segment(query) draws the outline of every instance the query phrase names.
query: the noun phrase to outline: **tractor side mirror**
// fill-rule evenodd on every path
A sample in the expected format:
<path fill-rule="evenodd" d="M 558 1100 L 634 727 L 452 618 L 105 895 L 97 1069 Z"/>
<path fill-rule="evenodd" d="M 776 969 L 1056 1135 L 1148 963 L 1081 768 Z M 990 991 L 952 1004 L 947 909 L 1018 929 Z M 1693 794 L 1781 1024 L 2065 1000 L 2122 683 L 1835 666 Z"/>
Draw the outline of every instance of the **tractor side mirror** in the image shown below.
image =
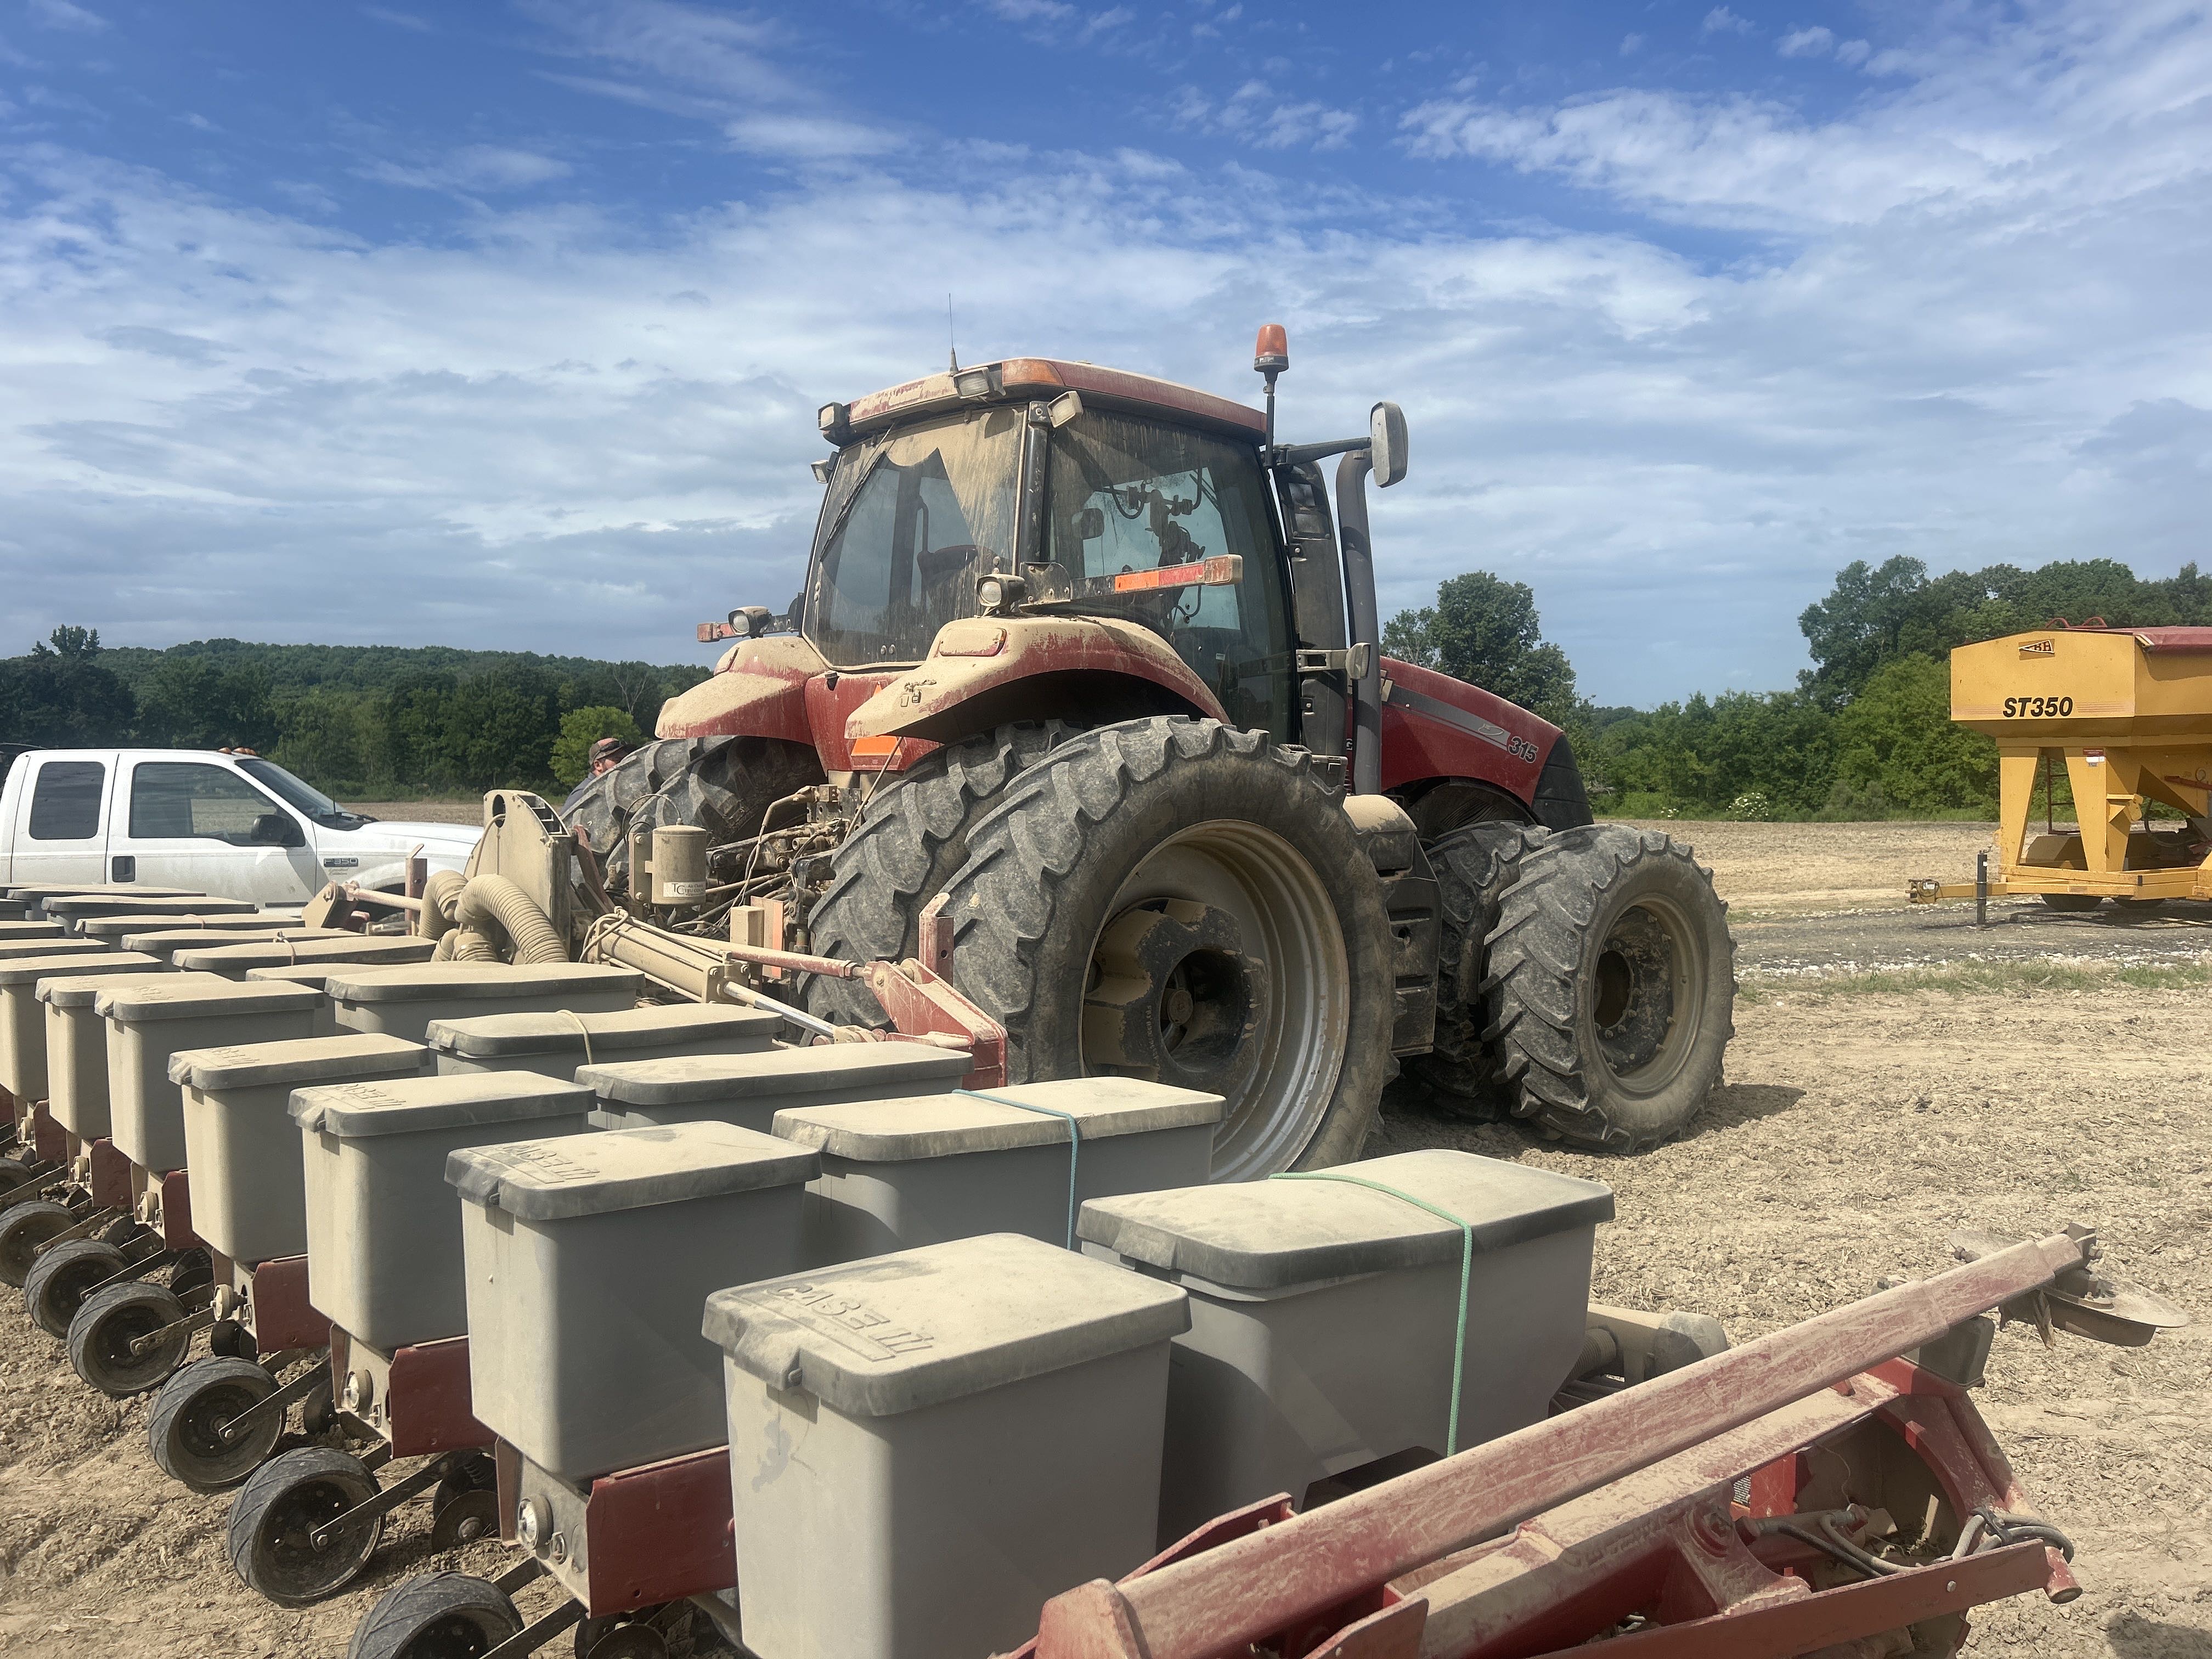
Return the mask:
<path fill-rule="evenodd" d="M 1085 541 L 1099 538 L 1105 534 L 1105 521 L 1103 509 L 1096 506 L 1087 506 L 1081 509 L 1078 517 L 1078 538 Z"/>
<path fill-rule="evenodd" d="M 1370 448 L 1372 473 L 1378 487 L 1388 487 L 1403 480 L 1407 474 L 1408 432 L 1402 410 L 1394 403 L 1386 401 L 1376 403 L 1370 413 Z"/>

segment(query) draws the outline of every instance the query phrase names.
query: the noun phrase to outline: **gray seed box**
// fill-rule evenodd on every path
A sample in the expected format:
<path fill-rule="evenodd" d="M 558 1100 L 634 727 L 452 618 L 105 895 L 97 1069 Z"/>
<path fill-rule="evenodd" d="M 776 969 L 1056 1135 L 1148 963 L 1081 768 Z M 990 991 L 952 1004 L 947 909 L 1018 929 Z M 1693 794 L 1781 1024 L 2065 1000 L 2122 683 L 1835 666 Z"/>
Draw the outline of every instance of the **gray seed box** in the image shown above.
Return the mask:
<path fill-rule="evenodd" d="M 339 930 L 305 928 L 281 924 L 251 929 L 223 930 L 197 927 L 180 928 L 173 926 L 137 928 L 120 939 L 122 948 L 153 955 L 173 964 L 181 951 L 216 948 L 232 944 L 289 939 L 297 941 L 359 935 L 341 935 Z"/>
<path fill-rule="evenodd" d="M 1078 1227 L 1088 1249 L 1185 1286 L 1193 1295 L 1190 1331 L 1176 1343 L 1158 1540 L 1171 1541 L 1215 1515 L 1283 1491 L 1302 1502 L 1312 1483 L 1419 1447 L 1442 1455 L 1445 1449 L 1462 1249 L 1461 1229 L 1394 1196 L 1334 1181 L 1273 1180 L 1128 1196 L 1085 1204 Z M 1613 1216 L 1612 1191 L 1600 1183 L 1454 1151 L 1430 1149 L 1358 1163 L 1336 1171 L 1395 1187 L 1467 1220 L 1475 1230 L 1458 1439 L 1462 1449 L 1541 1419 L 1583 1342 L 1595 1227 Z"/>
<path fill-rule="evenodd" d="M 242 975 L 226 975 L 238 979 L 240 982 L 282 982 L 307 986 L 322 994 L 316 1009 L 315 1034 L 318 1037 L 340 1035 L 341 1030 L 337 1022 L 335 1007 L 327 995 L 326 982 L 331 973 L 345 971 L 352 963 L 326 963 L 319 965 L 248 967 Z"/>
<path fill-rule="evenodd" d="M 643 1006 L 611 1013 L 525 1012 L 436 1021 L 428 1027 L 427 1039 L 441 1074 L 528 1069 L 549 1075 L 571 1076 L 586 1065 L 765 1052 L 771 1048 L 782 1022 L 777 1015 L 753 1009 L 685 1003 Z"/>
<path fill-rule="evenodd" d="M 0 961 L 0 1084 L 23 1103 L 48 1097 L 44 1009 L 37 995 L 40 981 L 96 974 L 149 974 L 159 972 L 165 965 L 155 957 L 97 948 L 80 952 L 16 957 Z"/>
<path fill-rule="evenodd" d="M 572 1482 L 720 1444 L 726 1431 L 720 1349 L 700 1333 L 700 1308 L 714 1290 L 797 1268 L 803 1184 L 819 1171 L 817 1156 L 788 1142 L 720 1122 L 699 1122 L 482 1148 L 451 1155 L 446 1176 L 461 1194 L 467 1276 L 472 1408 L 478 1420 L 538 1466 Z"/>
<path fill-rule="evenodd" d="M 40 981 L 36 995 L 45 1006 L 45 1036 L 50 1109 L 56 1121 L 72 1133 L 87 1141 L 111 1136 L 106 1029 L 95 1007 L 98 996 L 106 990 L 130 985 L 137 975 L 123 973 Z M 162 982 L 224 983 L 216 975 L 165 975 Z"/>
<path fill-rule="evenodd" d="M 520 1072 L 313 1087 L 295 1091 L 289 1110 L 301 1135 L 307 1218 L 310 1302 L 349 1335 L 387 1354 L 411 1344 L 456 1337 L 467 1330 L 459 1200 L 443 1179 L 447 1157 L 464 1148 L 586 1132 L 592 1095 L 574 1084 Z"/>
<path fill-rule="evenodd" d="M 249 1265 L 307 1253 L 308 1242 L 301 1137 L 288 1110 L 295 1089 L 332 1084 L 388 1080 L 424 1074 L 429 1053 L 419 1045 L 376 1035 L 349 1034 L 232 1048 L 215 1047 L 179 1052 L 171 1057 L 170 1078 L 181 1087 L 194 1231 L 214 1249 L 233 1261 Z"/>
<path fill-rule="evenodd" d="M 971 1066 L 967 1054 L 916 1043 L 888 1042 L 779 1048 L 755 1054 L 591 1066 L 577 1072 L 578 1080 L 594 1088 L 601 1105 L 594 1121 L 603 1128 L 626 1128 L 688 1121 L 721 1121 L 766 1133 L 782 1110 L 845 1102 L 887 1099 L 947 1091 L 957 1086 Z"/>
<path fill-rule="evenodd" d="M 184 1168 L 185 1152 L 181 1089 L 170 1077 L 170 1059 L 179 1050 L 305 1039 L 313 1036 L 317 994 L 303 987 L 251 986 L 174 974 L 149 976 L 100 992 L 94 1002 L 95 1012 L 106 1022 L 111 1139 L 131 1162 L 152 1173 Z"/>
<path fill-rule="evenodd" d="M 724 1348 L 739 1595 L 745 1644 L 763 1659 L 945 1659 L 1008 1650 L 1034 1633 L 1038 1607 L 1051 1596 L 1090 1579 L 1118 1577 L 1152 1553 L 1170 1342 L 1188 1323 L 1180 1289 L 1020 1236 L 991 1234 L 720 1292 L 708 1300 L 704 1329 Z"/>
<path fill-rule="evenodd" d="M 775 1114 L 774 1133 L 823 1152 L 823 1175 L 810 1188 L 805 1245 L 808 1264 L 846 1261 L 984 1233 L 1018 1232 L 1049 1243 L 1064 1243 L 1069 1233 L 1069 1124 L 1062 1119 L 960 1091 L 931 1096 L 787 1109 Z M 1009 1086 L 988 1093 L 1066 1112 L 1077 1120 L 1076 1199 L 1085 1199 L 1203 1183 L 1209 1171 L 1213 1133 L 1224 1106 L 1222 1097 L 1133 1079 L 1103 1077 Z"/>
<path fill-rule="evenodd" d="M 596 964 L 562 963 L 526 965 L 426 962 L 419 965 L 365 968 L 331 977 L 325 983 L 341 1027 L 424 1042 L 432 1022 L 507 1013 L 568 1009 L 585 1013 L 619 1012 L 634 1006 L 642 976 L 633 969 Z"/>
<path fill-rule="evenodd" d="M 191 916 L 250 914 L 258 908 L 251 902 L 202 896 L 182 897 L 147 897 L 138 893 L 94 893 L 82 891 L 52 896 L 40 901 L 40 908 L 46 917 L 58 921 L 72 933 L 83 921 L 94 917 L 131 914 L 188 918 Z"/>

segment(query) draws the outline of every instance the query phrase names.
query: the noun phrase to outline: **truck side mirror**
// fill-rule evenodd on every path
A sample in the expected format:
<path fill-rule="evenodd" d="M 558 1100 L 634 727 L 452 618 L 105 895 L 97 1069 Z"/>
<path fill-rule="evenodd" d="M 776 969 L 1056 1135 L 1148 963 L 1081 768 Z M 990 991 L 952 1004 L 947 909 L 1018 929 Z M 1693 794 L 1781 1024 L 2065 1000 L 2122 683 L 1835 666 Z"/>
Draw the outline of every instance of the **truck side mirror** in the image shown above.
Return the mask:
<path fill-rule="evenodd" d="M 1395 403 L 1385 401 L 1376 404 L 1370 412 L 1370 448 L 1372 473 L 1378 487 L 1388 487 L 1403 480 L 1407 473 L 1408 432 L 1402 410 Z"/>
<path fill-rule="evenodd" d="M 1077 528 L 1079 539 L 1085 541 L 1099 538 L 1105 534 L 1105 521 L 1103 509 L 1096 506 L 1085 506 L 1079 514 Z"/>

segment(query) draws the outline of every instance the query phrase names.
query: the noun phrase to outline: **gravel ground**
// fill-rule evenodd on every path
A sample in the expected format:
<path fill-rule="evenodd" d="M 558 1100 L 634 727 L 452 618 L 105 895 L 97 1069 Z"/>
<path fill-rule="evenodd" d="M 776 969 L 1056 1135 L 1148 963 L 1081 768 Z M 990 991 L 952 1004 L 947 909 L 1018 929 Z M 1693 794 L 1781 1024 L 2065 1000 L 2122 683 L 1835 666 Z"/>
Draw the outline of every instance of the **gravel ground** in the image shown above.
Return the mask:
<path fill-rule="evenodd" d="M 2212 1013 L 2197 991 L 2107 988 L 2010 994 L 1849 994 L 1793 978 L 1784 956 L 1807 953 L 1851 909 L 1954 956 L 1977 947 L 1943 910 L 1874 915 L 1910 875 L 1968 869 L 1987 825 L 1793 826 L 1667 824 L 1698 847 L 1733 902 L 1757 1000 L 1741 1005 L 1727 1082 L 1686 1139 L 1635 1161 L 1566 1153 L 1510 1126 L 1467 1123 L 1393 1109 L 1370 1154 L 1444 1144 L 1591 1176 L 1617 1188 L 1620 1218 L 1600 1232 L 1596 1295 L 1618 1303 L 1707 1310 L 1747 1338 L 1869 1292 L 1886 1274 L 1940 1270 L 1948 1231 L 1966 1224 L 2028 1234 L 2077 1219 L 2100 1227 L 2112 1265 L 2212 1321 Z M 82 1389 L 58 1347 L 8 1306 L 0 1306 L 0 1654 L 42 1658 L 337 1656 L 374 1595 L 428 1563 L 423 1505 L 399 1511 L 364 1589 L 304 1613 L 260 1603 L 235 1580 L 222 1547 L 228 1498 L 196 1497 L 160 1478 L 144 1451 L 145 1401 L 110 1404 Z M 2083 1597 L 2060 1609 L 2031 1597 L 1984 1610 L 1969 1651 L 2012 1659 L 2212 1659 L 2212 1324 L 2197 1324 L 2142 1350 L 2111 1350 L 2066 1337 L 2050 1352 L 2019 1327 L 2002 1334 L 1980 1402 L 2031 1494 L 2080 1544 Z M 1753 961 L 1753 922 L 1802 923 L 1771 933 L 1773 972 Z M 481 1546 L 437 1565 L 496 1571 L 502 1553 Z"/>

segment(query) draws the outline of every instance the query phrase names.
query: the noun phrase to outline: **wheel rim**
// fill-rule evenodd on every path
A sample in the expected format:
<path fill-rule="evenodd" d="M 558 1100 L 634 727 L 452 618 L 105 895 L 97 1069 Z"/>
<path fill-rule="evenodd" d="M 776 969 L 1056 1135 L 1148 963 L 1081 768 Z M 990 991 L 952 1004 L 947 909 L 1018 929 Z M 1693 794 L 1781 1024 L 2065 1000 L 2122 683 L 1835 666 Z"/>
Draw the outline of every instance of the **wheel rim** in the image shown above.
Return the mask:
<path fill-rule="evenodd" d="M 88 1370 L 94 1374 L 86 1379 L 109 1394 L 137 1392 L 173 1371 L 183 1346 L 174 1340 L 140 1354 L 131 1352 L 135 1341 L 161 1328 L 168 1322 L 161 1307 L 141 1301 L 123 1304 L 101 1316 L 82 1347 Z"/>
<path fill-rule="evenodd" d="M 477 1659 L 516 1632 L 513 1631 L 495 1631 L 489 1627 L 490 1621 L 483 1614 L 457 1612 L 437 1616 L 414 1632 L 393 1655 L 393 1659 Z"/>
<path fill-rule="evenodd" d="M 40 1299 L 40 1323 L 52 1334 L 64 1338 L 74 1316 L 94 1288 L 118 1270 L 118 1265 L 97 1258 L 76 1260 L 58 1270 L 42 1286 Z"/>
<path fill-rule="evenodd" d="M 1625 908 L 1608 927 L 1595 962 L 1589 1004 L 1597 1051 L 1616 1085 L 1634 1095 L 1656 1095 L 1674 1081 L 1691 1056 L 1700 1024 L 1705 992 L 1704 939 L 1685 912 L 1670 900 L 1653 894 Z"/>
<path fill-rule="evenodd" d="M 1246 1180 L 1291 1167 L 1327 1115 L 1344 1060 L 1351 1014 L 1348 955 L 1335 908 L 1318 875 L 1282 837 L 1248 822 L 1210 821 L 1183 830 L 1151 852 L 1116 890 L 1093 949 L 1083 1012 L 1083 1053 L 1086 1072 L 1132 1073 L 1224 1095 L 1226 1103 L 1213 1146 L 1212 1179 Z"/>
<path fill-rule="evenodd" d="M 171 1432 L 171 1453 L 179 1465 L 198 1479 L 215 1480 L 241 1478 L 260 1462 L 267 1448 L 250 1430 L 234 1442 L 222 1438 L 222 1427 L 270 1393 L 236 1382 L 226 1382 L 199 1389 L 179 1412 Z"/>
<path fill-rule="evenodd" d="M 23 1285 L 35 1262 L 38 1246 L 70 1225 L 70 1218 L 65 1213 L 49 1213 L 40 1210 L 15 1213 L 0 1230 L 0 1280 L 18 1287 Z"/>
<path fill-rule="evenodd" d="M 295 1599 L 310 1599 L 332 1591 L 351 1580 L 374 1546 L 374 1524 L 351 1528 L 320 1549 L 313 1542 L 313 1533 L 369 1494 L 350 1492 L 337 1480 L 322 1478 L 304 1481 L 280 1497 L 265 1516 L 256 1540 L 258 1565 L 272 1587 Z"/>

